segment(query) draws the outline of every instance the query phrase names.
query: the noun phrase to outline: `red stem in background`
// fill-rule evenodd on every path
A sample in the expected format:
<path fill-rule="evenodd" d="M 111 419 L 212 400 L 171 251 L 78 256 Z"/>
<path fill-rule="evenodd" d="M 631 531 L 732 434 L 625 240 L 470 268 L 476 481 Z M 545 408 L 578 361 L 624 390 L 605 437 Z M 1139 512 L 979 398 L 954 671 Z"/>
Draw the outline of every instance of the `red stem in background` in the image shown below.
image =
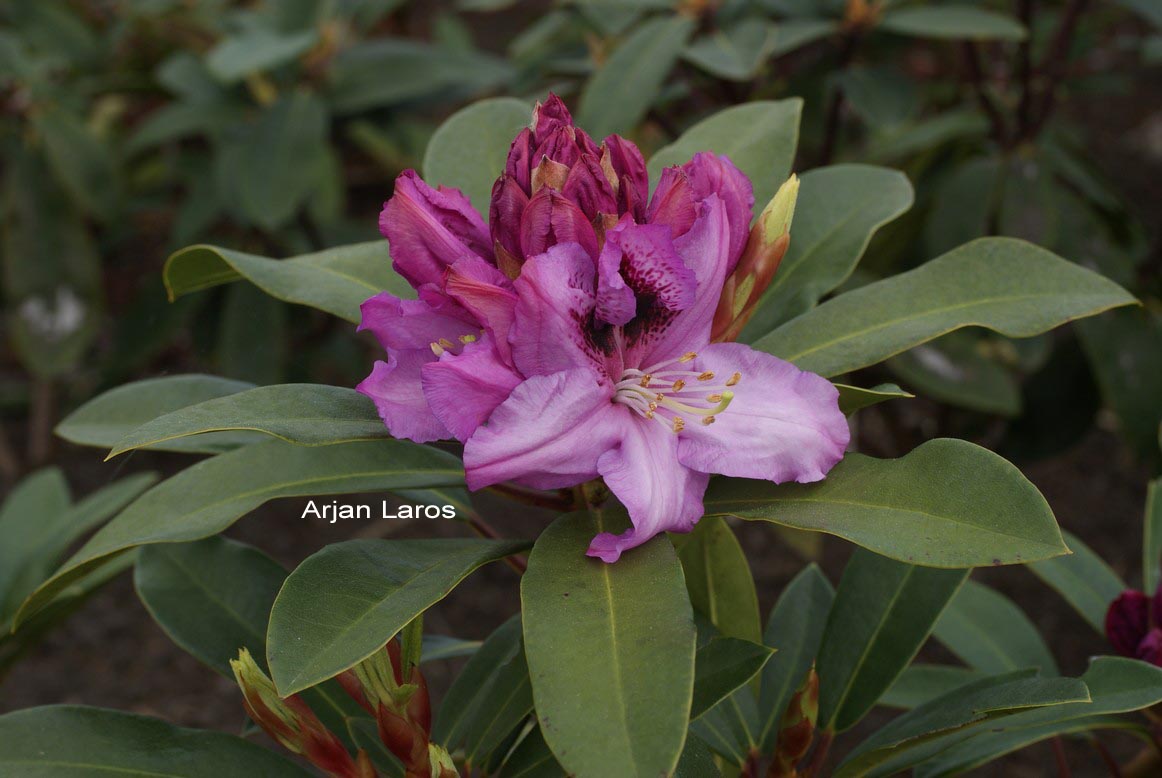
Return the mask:
<path fill-rule="evenodd" d="M 1009 136 L 1004 118 L 987 91 L 978 45 L 971 41 L 963 44 L 963 51 L 968 78 L 980 107 L 986 115 L 989 121 L 993 138 L 1000 145 L 1005 145 Z"/>
<path fill-rule="evenodd" d="M 1054 737 L 1051 742 L 1058 771 L 1059 778 L 1071 778 L 1072 775 L 1065 752 L 1063 743 L 1060 737 Z"/>
<path fill-rule="evenodd" d="M 482 518 L 476 515 L 471 515 L 467 521 L 468 525 L 482 538 L 497 540 L 504 538 Z M 519 575 L 523 575 L 527 568 L 527 562 L 523 556 L 512 555 L 505 558 L 506 563 Z"/>
<path fill-rule="evenodd" d="M 1061 20 L 1042 65 L 1042 69 L 1047 79 L 1043 93 L 1040 108 L 1031 120 L 1028 137 L 1033 138 L 1038 134 L 1053 111 L 1057 91 L 1066 73 L 1070 48 L 1081 16 L 1089 4 L 1089 0 L 1070 0 L 1063 13 Z"/>
<path fill-rule="evenodd" d="M 1020 86 L 1020 95 L 1017 110 L 1017 131 L 1015 140 L 1019 141 L 1024 139 L 1029 128 L 1031 108 L 1033 96 L 1032 89 L 1032 74 L 1031 41 L 1034 10 L 1034 0 L 1017 0 L 1017 15 L 1020 22 L 1027 30 L 1026 38 L 1019 43 L 1018 51 L 1017 74 Z"/>

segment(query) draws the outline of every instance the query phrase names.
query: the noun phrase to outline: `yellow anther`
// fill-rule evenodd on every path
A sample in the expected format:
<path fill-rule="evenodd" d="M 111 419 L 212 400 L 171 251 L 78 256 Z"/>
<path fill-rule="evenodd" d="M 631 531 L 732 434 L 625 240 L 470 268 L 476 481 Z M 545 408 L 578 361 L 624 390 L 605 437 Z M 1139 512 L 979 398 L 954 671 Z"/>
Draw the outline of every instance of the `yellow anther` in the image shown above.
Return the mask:
<path fill-rule="evenodd" d="M 649 386 L 650 382 L 652 379 L 652 375 L 647 374 L 642 377 L 640 382 L 640 386 L 644 388 Z"/>
<path fill-rule="evenodd" d="M 682 379 L 677 379 L 674 383 L 672 387 L 672 391 L 676 392 L 680 392 L 685 386 L 685 381 Z"/>
<path fill-rule="evenodd" d="M 439 357 L 442 356 L 445 350 L 438 342 L 430 342 L 430 347 L 435 356 Z"/>
<path fill-rule="evenodd" d="M 650 414 L 657 410 L 658 406 L 658 402 L 650 402 L 648 406 L 648 410 Z"/>
<path fill-rule="evenodd" d="M 718 403 L 723 399 L 723 395 L 720 393 L 715 393 L 707 396 L 706 399 L 709 402 Z"/>
<path fill-rule="evenodd" d="M 454 348 L 454 344 L 446 338 L 441 338 L 438 342 L 442 347 L 446 349 L 450 349 Z"/>
<path fill-rule="evenodd" d="M 687 363 L 691 361 L 697 357 L 696 352 L 687 352 L 681 357 L 677 361 L 680 363 Z"/>
<path fill-rule="evenodd" d="M 473 342 L 477 340 L 476 336 L 471 334 L 460 335 L 458 339 L 461 343 L 466 345 Z"/>
<path fill-rule="evenodd" d="M 741 379 L 741 373 L 735 372 L 730 379 L 726 382 L 726 386 L 733 386 L 739 383 Z"/>
<path fill-rule="evenodd" d="M 711 371 L 706 371 L 698 375 L 697 379 L 704 382 L 709 381 L 713 379 L 715 374 Z"/>
<path fill-rule="evenodd" d="M 702 424 L 708 426 L 712 424 L 716 421 L 716 417 L 714 415 L 710 415 L 702 418 Z"/>
<path fill-rule="evenodd" d="M 644 417 L 648 420 L 653 419 L 655 414 L 653 410 L 648 410 L 644 415 Z"/>
<path fill-rule="evenodd" d="M 673 420 L 673 431 L 677 433 L 681 432 L 685 426 L 685 422 L 683 418 L 676 416 Z"/>

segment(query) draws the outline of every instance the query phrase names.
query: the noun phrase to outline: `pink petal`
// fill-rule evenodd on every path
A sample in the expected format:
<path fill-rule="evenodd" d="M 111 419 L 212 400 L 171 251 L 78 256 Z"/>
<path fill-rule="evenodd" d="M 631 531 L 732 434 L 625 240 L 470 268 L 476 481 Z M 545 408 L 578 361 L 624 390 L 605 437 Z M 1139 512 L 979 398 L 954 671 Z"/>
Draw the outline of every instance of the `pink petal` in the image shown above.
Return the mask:
<path fill-rule="evenodd" d="M 386 350 L 413 349 L 428 350 L 431 343 L 444 339 L 456 344 L 461 335 L 474 334 L 478 327 L 469 313 L 440 295 L 424 295 L 428 299 L 436 302 L 440 307 L 434 307 L 426 300 L 404 300 L 384 292 L 365 301 L 360 308 L 362 316 L 358 331 L 370 330 Z"/>
<path fill-rule="evenodd" d="M 567 198 L 574 201 L 591 222 L 600 214 L 616 214 L 618 209 L 617 198 L 613 185 L 607 177 L 599 159 L 594 154 L 585 154 L 571 168 L 562 193 Z"/>
<path fill-rule="evenodd" d="M 546 375 L 577 367 L 593 368 L 602 363 L 602 355 L 598 354 L 586 336 L 585 329 L 595 307 L 594 264 L 588 253 L 575 243 L 556 245 L 546 252 L 527 261 L 514 285 L 518 297 L 509 338 L 516 367 L 523 375 Z"/>
<path fill-rule="evenodd" d="M 420 375 L 422 367 L 435 359 L 430 349 L 397 351 L 389 354 L 386 362 L 377 361 L 371 374 L 355 388 L 374 401 L 381 417 L 392 436 L 422 443 L 451 437 L 446 428 L 432 413 L 422 390 Z"/>
<path fill-rule="evenodd" d="M 610 402 L 612 390 L 592 369 L 576 368 L 551 375 L 534 376 L 521 383 L 466 442 L 464 452 L 467 484 L 473 491 L 505 480 L 516 480 L 533 488 L 551 489 L 575 485 L 596 477 L 598 457 L 616 444 L 631 412 Z"/>
<path fill-rule="evenodd" d="M 1112 648 L 1123 656 L 1134 657 L 1142 640 L 1146 637 L 1149 629 L 1149 598 L 1142 592 L 1135 590 L 1126 590 L 1111 603 L 1107 611 L 1105 622 L 1106 636 Z"/>
<path fill-rule="evenodd" d="M 499 353 L 492 338 L 487 335 L 480 340 L 467 344 L 459 355 L 446 351 L 438 360 L 424 364 L 421 371 L 423 394 L 432 413 L 456 439 L 465 442 L 522 381 L 522 377 L 509 366 Z"/>
<path fill-rule="evenodd" d="M 683 166 L 696 200 L 702 200 L 712 194 L 717 195 L 725 205 L 730 235 L 730 247 L 727 274 L 733 269 L 741 254 L 748 238 L 754 203 L 753 189 L 750 181 L 727 157 L 701 151 Z"/>
<path fill-rule="evenodd" d="M 672 234 L 675 238 L 687 232 L 693 226 L 698 214 L 697 202 L 687 176 L 679 167 L 670 167 L 663 170 L 658 185 L 650 202 L 646 214 L 646 221 L 652 224 L 664 224 L 670 227 Z"/>
<path fill-rule="evenodd" d="M 522 256 L 530 257 L 543 253 L 550 247 L 564 243 L 580 243 L 591 257 L 596 257 L 598 253 L 596 234 L 592 225 L 577 205 L 549 187 L 544 187 L 533 196 L 523 212 L 520 227 Z"/>
<path fill-rule="evenodd" d="M 631 415 L 623 429 L 619 446 L 603 454 L 598 461 L 598 469 L 607 484 L 629 512 L 633 528 L 619 535 L 604 532 L 594 538 L 587 553 L 610 563 L 615 562 L 623 551 L 646 542 L 662 531 L 689 532 L 704 513 L 702 498 L 709 479 L 708 475 L 691 470 L 680 463 L 677 455 L 679 437 L 666 426 Z"/>
<path fill-rule="evenodd" d="M 459 190 L 446 188 L 433 189 L 420 179 L 415 170 L 406 170 L 396 179 L 395 192 L 380 214 L 380 231 L 389 240 L 394 268 L 415 287 L 427 283 L 439 283 L 445 267 L 460 258 L 474 255 L 486 258 L 491 256 L 491 240 L 483 220 Z"/>
<path fill-rule="evenodd" d="M 674 240 L 674 246 L 684 265 L 693 271 L 697 285 L 693 303 L 675 315 L 653 324 L 636 336 L 631 347 L 630 364 L 647 365 L 677 358 L 689 351 L 696 351 L 709 342 L 712 322 L 719 300 L 726 273 L 729 247 L 729 235 L 724 204 L 712 194 L 701 204 L 699 217 L 689 231 Z"/>
<path fill-rule="evenodd" d="M 513 179 L 526 194 L 531 191 L 531 176 L 533 147 L 533 134 L 531 129 L 526 127 L 520 131 L 512 143 L 506 160 L 505 177 Z"/>
<path fill-rule="evenodd" d="M 646 320 L 660 312 L 680 311 L 690 307 L 694 302 L 697 283 L 694 273 L 685 264 L 674 247 L 669 228 L 664 225 L 634 225 L 628 216 L 613 230 L 609 231 L 598 264 L 599 268 L 597 317 L 610 324 L 623 325 L 636 315 Z M 647 310 L 639 310 L 638 300 L 648 306 Z"/>
<path fill-rule="evenodd" d="M 632 214 L 636 222 L 645 222 L 644 213 L 649 194 L 649 176 L 644 158 L 636 145 L 617 135 L 610 135 L 604 139 L 603 145 L 609 156 L 610 163 L 619 180 L 619 198 L 621 202 L 621 212 Z"/>
<path fill-rule="evenodd" d="M 1162 666 L 1162 629 L 1154 626 L 1137 647 L 1135 657 L 1156 666 Z"/>
<path fill-rule="evenodd" d="M 520 234 L 521 217 L 530 200 L 516 178 L 506 175 L 497 179 L 492 191 L 490 206 L 489 224 L 492 238 L 514 256 L 521 257 Z"/>
<path fill-rule="evenodd" d="M 842 458 L 850 437 L 848 423 L 838 407 L 838 392 L 828 380 L 743 344 L 723 343 L 702 348 L 691 365 L 694 371 L 713 371 L 714 378 L 703 383 L 709 386 L 721 385 L 738 372 L 742 379 L 728 390 L 735 392 L 733 401 L 707 426 L 697 415 L 689 415 L 679 443 L 679 458 L 684 464 L 699 471 L 782 483 L 792 481 L 804 483 L 820 480 Z"/>

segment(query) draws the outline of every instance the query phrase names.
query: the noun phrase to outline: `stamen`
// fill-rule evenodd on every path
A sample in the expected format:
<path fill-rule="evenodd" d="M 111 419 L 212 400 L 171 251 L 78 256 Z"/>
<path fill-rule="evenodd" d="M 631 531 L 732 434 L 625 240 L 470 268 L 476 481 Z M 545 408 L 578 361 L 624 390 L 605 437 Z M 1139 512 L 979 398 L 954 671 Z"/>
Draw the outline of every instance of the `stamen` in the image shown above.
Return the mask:
<path fill-rule="evenodd" d="M 649 387 L 652 376 L 649 374 L 645 374 L 642 378 L 640 382 L 640 386 L 644 388 L 645 387 Z"/>
<path fill-rule="evenodd" d="M 682 379 L 678 379 L 672 383 L 672 390 L 676 392 L 680 392 L 685 386 L 685 381 Z"/>
<path fill-rule="evenodd" d="M 681 357 L 677 361 L 680 363 L 687 363 L 691 361 L 697 357 L 696 352 L 687 352 Z"/>
<path fill-rule="evenodd" d="M 716 403 L 721 401 L 723 396 L 721 393 L 715 393 L 707 396 L 706 399 L 708 402 L 712 402 Z"/>
<path fill-rule="evenodd" d="M 702 373 L 697 377 L 699 381 L 706 381 L 713 380 L 714 376 L 714 373 L 710 371 L 707 371 Z"/>
<path fill-rule="evenodd" d="M 469 334 L 461 335 L 458 339 L 461 343 L 465 345 L 475 342 L 477 339 L 475 335 Z"/>
<path fill-rule="evenodd" d="M 677 433 L 681 432 L 685 426 L 685 421 L 681 416 L 676 416 L 673 420 L 673 431 Z"/>
<path fill-rule="evenodd" d="M 703 418 L 701 424 L 708 426 L 712 424 L 716 421 L 716 417 L 714 415 L 710 415 Z"/>
<path fill-rule="evenodd" d="M 442 356 L 445 350 L 438 342 L 430 342 L 430 347 L 435 356 L 439 357 Z"/>
<path fill-rule="evenodd" d="M 740 372 L 734 372 L 731 378 L 726 382 L 726 386 L 733 386 L 739 383 L 742 377 Z"/>
<path fill-rule="evenodd" d="M 446 338 L 441 338 L 438 342 L 440 346 L 441 346 L 445 349 L 450 349 L 454 348 L 454 344 Z"/>

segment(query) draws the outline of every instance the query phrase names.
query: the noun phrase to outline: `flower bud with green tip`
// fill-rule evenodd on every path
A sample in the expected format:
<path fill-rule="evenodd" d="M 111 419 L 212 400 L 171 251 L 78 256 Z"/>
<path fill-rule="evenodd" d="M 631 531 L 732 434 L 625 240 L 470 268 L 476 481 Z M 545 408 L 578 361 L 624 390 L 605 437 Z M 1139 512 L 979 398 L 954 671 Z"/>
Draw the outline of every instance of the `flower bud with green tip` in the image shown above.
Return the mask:
<path fill-rule="evenodd" d="M 792 697 L 782 719 L 773 761 L 768 772 L 768 778 L 797 778 L 800 774 L 796 766 L 806 755 L 813 741 L 818 714 L 819 686 L 819 677 L 812 665 L 800 687 Z"/>
<path fill-rule="evenodd" d="M 244 705 L 251 718 L 268 734 L 286 749 L 305 758 L 331 778 L 378 778 L 366 753 L 360 750 L 354 759 L 342 742 L 324 726 L 311 709 L 296 695 L 281 699 L 271 680 L 257 664 L 247 649 L 242 648 L 237 660 L 231 660 L 230 664 L 244 697 Z"/>
<path fill-rule="evenodd" d="M 793 174 L 781 187 L 760 215 L 751 229 L 745 248 L 737 265 L 725 282 L 714 317 L 711 336 L 712 342 L 727 342 L 736 340 L 753 313 L 772 280 L 789 246 L 791 226 L 799 188 L 799 179 Z"/>

